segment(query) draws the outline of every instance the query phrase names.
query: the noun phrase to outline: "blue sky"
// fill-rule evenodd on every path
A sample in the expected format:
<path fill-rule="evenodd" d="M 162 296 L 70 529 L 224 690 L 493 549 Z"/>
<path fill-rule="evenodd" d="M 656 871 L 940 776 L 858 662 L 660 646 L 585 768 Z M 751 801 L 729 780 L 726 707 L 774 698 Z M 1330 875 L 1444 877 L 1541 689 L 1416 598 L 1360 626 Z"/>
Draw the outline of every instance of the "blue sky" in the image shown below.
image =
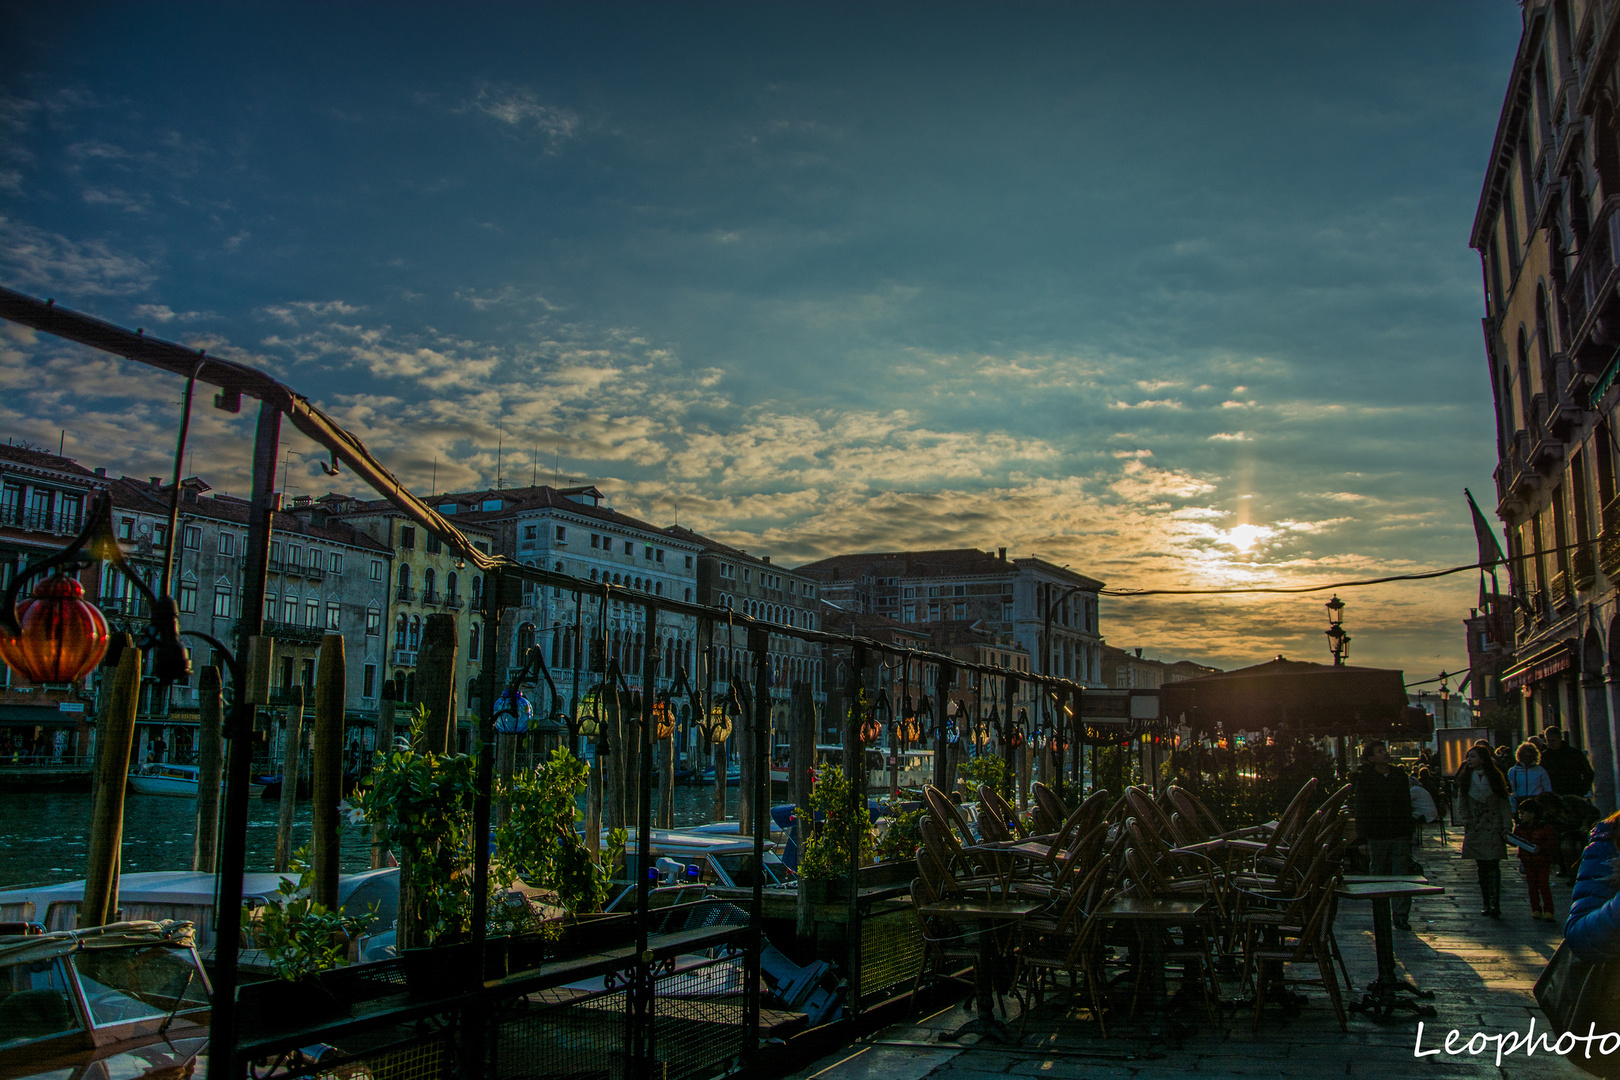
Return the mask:
<path fill-rule="evenodd" d="M 1460 564 L 1474 557 L 1463 486 L 1491 504 L 1494 446 L 1480 335 L 1480 276 L 1466 239 L 1520 26 L 1516 4 L 1474 1 L 1416 4 L 593 5 L 6 6 L 0 22 L 0 283 L 270 368 L 350 426 L 420 492 L 496 483 L 561 478 L 598 482 L 624 512 L 688 525 L 789 563 L 843 551 L 963 545 L 1041 555 L 1121 586 L 1293 585 Z M 10 327 L 0 332 L 0 430 L 31 440 L 131 475 L 164 473 L 179 393 L 169 379 Z M 1108 601 L 1102 629 L 1112 644 L 1233 665 L 1287 655 L 1323 659 L 1321 597 Z M 1464 665 L 1461 626 L 1476 585 L 1462 576 L 1346 593 L 1353 661 L 1403 667 L 1413 679 Z M 200 473 L 219 490 L 245 489 L 249 427 L 211 411 L 198 424 Z M 315 494 L 329 486 L 312 463 L 291 457 L 289 489 Z"/>

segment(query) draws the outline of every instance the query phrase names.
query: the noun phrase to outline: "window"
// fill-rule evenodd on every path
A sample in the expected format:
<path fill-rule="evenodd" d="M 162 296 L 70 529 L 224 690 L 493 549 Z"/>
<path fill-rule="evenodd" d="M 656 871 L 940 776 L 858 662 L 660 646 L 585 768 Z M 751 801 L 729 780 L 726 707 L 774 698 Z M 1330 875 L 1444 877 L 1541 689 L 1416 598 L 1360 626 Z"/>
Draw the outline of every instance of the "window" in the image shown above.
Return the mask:
<path fill-rule="evenodd" d="M 234 534 L 222 531 L 219 535 L 219 542 L 218 551 L 221 556 L 234 556 L 236 551 L 235 538 Z"/>
<path fill-rule="evenodd" d="M 333 575 L 341 576 L 343 571 L 343 554 L 339 552 L 332 552 L 329 557 L 328 572 Z"/>
<path fill-rule="evenodd" d="M 689 587 L 684 590 L 684 601 L 690 603 L 692 600 L 692 591 Z"/>
<path fill-rule="evenodd" d="M 182 613 L 195 613 L 197 605 L 197 588 L 195 583 L 183 581 L 180 583 L 178 599 L 179 609 Z"/>
<path fill-rule="evenodd" d="M 287 563 L 289 567 L 299 567 L 302 563 L 302 555 L 301 548 L 297 545 L 289 545 L 287 549 Z"/>
<path fill-rule="evenodd" d="M 223 618 L 231 618 L 233 611 L 233 589 L 227 585 L 216 586 L 213 610 L 214 617 Z"/>
<path fill-rule="evenodd" d="M 306 600 L 305 607 L 305 627 L 321 627 L 320 601 L 313 597 Z"/>
<path fill-rule="evenodd" d="M 555 526 L 555 540 L 558 542 L 566 542 L 566 528 L 563 526 Z"/>
<path fill-rule="evenodd" d="M 435 508 L 442 514 L 453 514 L 457 512 L 457 505 L 454 503 L 442 503 Z"/>
<path fill-rule="evenodd" d="M 633 557 L 634 549 L 634 545 L 632 541 L 626 540 L 624 543 L 624 554 L 628 555 Z"/>
<path fill-rule="evenodd" d="M 468 659 L 471 661 L 477 661 L 480 657 L 480 649 L 481 641 L 480 628 L 475 622 L 470 629 Z"/>
<path fill-rule="evenodd" d="M 396 649 L 405 649 L 407 645 L 408 619 L 403 613 L 397 617 L 395 628 L 395 645 Z"/>
<path fill-rule="evenodd" d="M 278 541 L 271 540 L 270 546 L 269 559 L 274 563 L 280 563 L 282 560 L 282 544 Z"/>
<path fill-rule="evenodd" d="M 953 619 L 962 620 L 966 618 L 966 606 L 965 602 L 954 602 Z"/>
<path fill-rule="evenodd" d="M 502 500 L 497 498 L 484 500 L 481 504 L 481 509 L 486 512 L 498 511 L 502 509 Z"/>
<path fill-rule="evenodd" d="M 318 572 L 324 569 L 324 558 L 323 553 L 316 549 L 310 549 L 308 553 L 308 565 L 311 570 Z"/>
<path fill-rule="evenodd" d="M 382 616 L 380 610 L 373 608 L 368 608 L 366 615 L 365 631 L 368 636 L 376 636 L 380 634 L 381 620 Z"/>
<path fill-rule="evenodd" d="M 185 548 L 194 550 L 200 549 L 202 534 L 200 527 L 187 525 L 184 529 L 183 536 L 183 543 Z"/>
<path fill-rule="evenodd" d="M 694 557 L 691 555 L 686 555 L 684 565 L 686 569 L 691 569 L 694 564 Z"/>
<path fill-rule="evenodd" d="M 367 698 L 372 698 L 376 696 L 376 682 L 377 666 L 373 664 L 365 664 L 363 671 L 363 684 L 362 697 Z"/>
<path fill-rule="evenodd" d="M 751 581 L 751 569 L 745 567 L 742 572 L 742 579 L 745 583 Z"/>
<path fill-rule="evenodd" d="M 408 648 L 415 651 L 419 646 L 421 626 L 419 616 L 412 616 L 409 623 L 408 644 Z"/>
<path fill-rule="evenodd" d="M 600 534 L 594 533 L 590 533 L 590 546 L 594 549 L 599 548 L 601 539 Z"/>
<path fill-rule="evenodd" d="M 160 546 L 165 546 L 167 539 L 167 526 L 162 524 L 155 524 L 153 527 L 153 544 Z"/>
<path fill-rule="evenodd" d="M 411 576 L 411 569 L 409 564 L 403 564 L 399 567 L 398 574 L 398 582 L 399 594 L 401 599 L 408 599 L 409 595 Z"/>
<path fill-rule="evenodd" d="M 283 597 L 283 610 L 282 621 L 290 625 L 296 624 L 299 605 L 298 597 L 289 594 Z"/>
<path fill-rule="evenodd" d="M 415 544 L 415 527 L 401 527 L 399 548 L 406 550 L 414 550 Z"/>
<path fill-rule="evenodd" d="M 592 567 L 589 572 L 589 577 L 591 581 L 596 581 L 598 577 L 598 568 Z"/>
<path fill-rule="evenodd" d="M 962 584 L 953 585 L 952 595 L 957 596 L 966 596 L 966 586 Z"/>
<path fill-rule="evenodd" d="M 426 536 L 426 550 L 428 554 L 438 554 L 442 552 L 442 541 L 440 537 L 431 533 Z"/>
<path fill-rule="evenodd" d="M 383 564 L 380 560 L 372 559 L 369 565 L 369 580 L 376 581 L 382 580 L 383 576 Z"/>
<path fill-rule="evenodd" d="M 537 539 L 538 531 L 538 526 L 530 524 L 523 527 L 523 539 L 532 541 Z"/>
<path fill-rule="evenodd" d="M 652 561 L 654 556 L 654 549 L 650 546 L 645 546 L 644 559 L 648 561 Z"/>
<path fill-rule="evenodd" d="M 120 519 L 118 530 L 118 539 L 123 540 L 132 540 L 134 535 L 135 518 L 124 517 Z"/>
<path fill-rule="evenodd" d="M 654 558 L 656 562 L 661 563 L 663 562 L 664 553 L 663 549 L 656 549 Z"/>
<path fill-rule="evenodd" d="M 326 628 L 330 630 L 340 630 L 340 607 L 339 603 L 328 601 L 326 604 Z"/>

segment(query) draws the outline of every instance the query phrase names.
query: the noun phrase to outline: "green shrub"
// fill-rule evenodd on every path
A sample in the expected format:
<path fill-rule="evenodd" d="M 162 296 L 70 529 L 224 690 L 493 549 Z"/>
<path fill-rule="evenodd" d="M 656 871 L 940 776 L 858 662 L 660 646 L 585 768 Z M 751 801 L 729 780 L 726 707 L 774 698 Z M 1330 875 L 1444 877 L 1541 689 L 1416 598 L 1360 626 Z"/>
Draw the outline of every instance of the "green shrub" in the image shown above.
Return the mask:
<path fill-rule="evenodd" d="M 810 795 L 810 812 L 799 811 L 801 821 L 814 822 L 800 859 L 799 878 L 807 880 L 827 879 L 848 875 L 850 862 L 850 803 L 851 787 L 841 768 L 823 765 L 819 770 Z M 871 828 L 860 829 L 860 861 L 863 865 L 872 862 L 875 849 Z"/>

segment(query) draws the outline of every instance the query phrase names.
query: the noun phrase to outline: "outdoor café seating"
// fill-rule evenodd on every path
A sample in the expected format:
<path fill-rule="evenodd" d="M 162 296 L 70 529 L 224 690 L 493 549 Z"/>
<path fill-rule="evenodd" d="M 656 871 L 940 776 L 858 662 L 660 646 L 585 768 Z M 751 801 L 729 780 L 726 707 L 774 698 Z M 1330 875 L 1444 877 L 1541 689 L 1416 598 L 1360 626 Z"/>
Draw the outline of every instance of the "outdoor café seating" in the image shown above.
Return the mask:
<path fill-rule="evenodd" d="M 925 789 L 915 902 L 919 909 L 930 972 L 975 967 L 1011 965 L 1014 992 L 1027 1013 L 1065 981 L 1071 1001 L 1081 1002 L 1106 1038 L 1112 1009 L 1152 1009 L 1160 1024 L 1167 1021 L 1166 975 L 1180 972 L 1182 993 L 1196 992 L 1212 1021 L 1222 1006 L 1221 973 L 1241 980 L 1257 1031 L 1268 1004 L 1299 1005 L 1292 988 L 1306 984 L 1324 991 L 1342 1027 L 1346 1022 L 1347 969 L 1333 933 L 1346 850 L 1348 785 L 1321 797 L 1319 782 L 1309 779 L 1274 822 L 1243 829 L 1231 828 L 1194 793 L 1172 785 L 1159 797 L 1146 787 L 1129 787 L 1118 799 L 1099 789 L 1072 807 L 1052 788 L 1037 783 L 1028 819 L 1020 819 L 1002 794 L 987 786 L 978 791 L 980 811 L 974 823 L 938 788 Z M 972 913 L 957 922 L 941 917 L 940 912 Z M 951 897 L 963 899 L 955 908 L 940 901 Z"/>

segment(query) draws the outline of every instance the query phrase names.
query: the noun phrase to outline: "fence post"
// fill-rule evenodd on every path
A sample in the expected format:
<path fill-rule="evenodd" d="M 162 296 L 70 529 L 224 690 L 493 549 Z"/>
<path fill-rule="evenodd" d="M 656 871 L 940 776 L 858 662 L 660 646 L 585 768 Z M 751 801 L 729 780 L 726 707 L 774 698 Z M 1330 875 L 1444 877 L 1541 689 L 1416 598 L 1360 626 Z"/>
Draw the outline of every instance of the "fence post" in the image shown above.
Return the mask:
<path fill-rule="evenodd" d="M 391 754 L 394 737 L 396 704 L 395 700 L 396 688 L 393 680 L 386 680 L 383 685 L 379 702 L 376 732 L 376 750 L 386 755 Z M 380 821 L 373 827 L 370 864 L 371 869 L 383 869 L 386 864 L 387 849 L 386 828 Z"/>
<path fill-rule="evenodd" d="M 771 670 L 768 650 L 769 634 L 762 628 L 749 628 L 748 645 L 755 662 L 752 722 L 748 728 L 752 738 L 742 749 L 745 763 L 751 762 L 752 788 L 740 788 L 740 807 L 752 803 L 754 876 L 749 909 L 749 932 L 745 957 L 745 1027 L 742 1051 L 744 1060 L 751 1061 L 756 1057 L 759 1043 L 761 956 L 763 944 L 762 922 L 765 842 L 768 830 L 769 754 L 768 746 Z"/>

